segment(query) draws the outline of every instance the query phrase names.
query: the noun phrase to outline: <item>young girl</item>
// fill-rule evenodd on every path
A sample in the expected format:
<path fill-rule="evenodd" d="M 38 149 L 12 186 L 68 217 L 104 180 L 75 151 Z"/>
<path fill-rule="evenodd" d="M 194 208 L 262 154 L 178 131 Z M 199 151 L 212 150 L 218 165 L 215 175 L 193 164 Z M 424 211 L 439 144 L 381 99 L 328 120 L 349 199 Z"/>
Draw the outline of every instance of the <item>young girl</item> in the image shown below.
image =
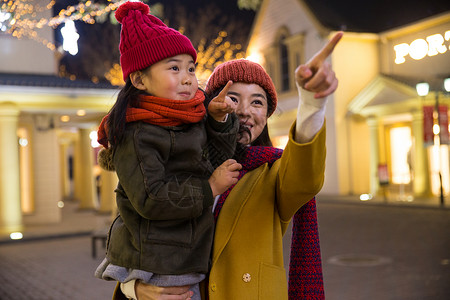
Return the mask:
<path fill-rule="evenodd" d="M 225 96 L 231 82 L 208 107 L 209 116 L 205 119 L 204 94 L 199 90 L 195 70 L 196 52 L 188 38 L 168 27 L 157 18 L 149 14 L 149 7 L 141 2 L 125 2 L 115 13 L 116 19 L 122 24 L 120 45 L 121 65 L 126 83 L 110 112 L 102 121 L 99 128 L 99 142 L 109 151 L 101 151 L 100 165 L 116 171 L 119 179 L 116 196 L 119 215 L 110 227 L 106 257 L 96 271 L 96 277 L 121 282 L 121 289 L 128 298 L 135 299 L 134 284 L 135 279 L 158 286 L 179 286 L 192 285 L 195 299 L 200 299 L 198 285 L 208 271 L 214 228 L 212 209 L 214 198 L 236 182 L 241 165 L 230 159 L 221 164 L 224 159 L 234 154 L 238 124 L 233 109 L 232 100 Z M 220 165 L 215 171 L 213 166 Z"/>

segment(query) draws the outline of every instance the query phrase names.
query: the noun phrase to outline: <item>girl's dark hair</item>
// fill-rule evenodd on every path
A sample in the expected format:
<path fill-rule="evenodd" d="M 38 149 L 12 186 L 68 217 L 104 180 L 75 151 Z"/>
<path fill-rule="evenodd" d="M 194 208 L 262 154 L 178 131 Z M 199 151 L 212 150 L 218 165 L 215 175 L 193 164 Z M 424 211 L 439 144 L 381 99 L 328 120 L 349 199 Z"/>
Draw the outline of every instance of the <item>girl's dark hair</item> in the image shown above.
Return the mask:
<path fill-rule="evenodd" d="M 268 126 L 267 122 L 261 133 L 253 142 L 251 142 L 250 146 L 273 146 L 269 135 Z M 238 160 L 245 154 L 245 150 L 248 145 L 242 144 L 238 142 L 236 146 L 236 149 L 234 158 Z M 206 95 L 204 104 L 207 109 L 209 103 L 213 98 L 217 96 L 224 87 L 223 86 Z M 251 140 L 251 133 L 249 129 L 245 127 L 240 125 L 238 133 L 237 140 L 241 140 L 240 139 L 244 133 L 247 133 Z M 267 117 L 269 117 L 269 111 L 273 111 L 273 102 L 266 90 L 267 102 L 268 104 Z"/>
<path fill-rule="evenodd" d="M 139 101 L 138 98 L 139 95 L 144 93 L 144 91 L 140 90 L 133 86 L 129 77 L 126 81 L 125 85 L 120 91 L 118 95 L 115 103 L 109 112 L 109 116 L 107 121 L 107 125 L 108 131 L 107 133 L 109 142 L 113 148 L 119 143 L 123 137 L 126 121 L 126 112 L 128 106 L 137 107 Z"/>

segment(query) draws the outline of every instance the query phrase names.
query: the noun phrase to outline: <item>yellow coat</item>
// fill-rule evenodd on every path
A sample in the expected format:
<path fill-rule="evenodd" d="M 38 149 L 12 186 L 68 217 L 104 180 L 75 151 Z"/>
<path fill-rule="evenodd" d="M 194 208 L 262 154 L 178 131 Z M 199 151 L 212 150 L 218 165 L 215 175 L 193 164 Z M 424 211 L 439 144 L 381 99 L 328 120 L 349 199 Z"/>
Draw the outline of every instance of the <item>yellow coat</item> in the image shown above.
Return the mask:
<path fill-rule="evenodd" d="M 282 238 L 291 219 L 297 210 L 317 194 L 323 185 L 326 152 L 325 147 L 325 125 L 311 142 L 306 144 L 298 144 L 293 139 L 294 124 L 291 129 L 288 143 L 281 158 L 270 167 L 266 164 L 246 174 L 235 186 L 227 198 L 221 210 L 216 226 L 212 257 L 212 266 L 207 287 L 204 283 L 202 293 L 208 292 L 210 300 L 257 300 L 279 300 L 288 299 L 286 275 L 283 262 Z"/>

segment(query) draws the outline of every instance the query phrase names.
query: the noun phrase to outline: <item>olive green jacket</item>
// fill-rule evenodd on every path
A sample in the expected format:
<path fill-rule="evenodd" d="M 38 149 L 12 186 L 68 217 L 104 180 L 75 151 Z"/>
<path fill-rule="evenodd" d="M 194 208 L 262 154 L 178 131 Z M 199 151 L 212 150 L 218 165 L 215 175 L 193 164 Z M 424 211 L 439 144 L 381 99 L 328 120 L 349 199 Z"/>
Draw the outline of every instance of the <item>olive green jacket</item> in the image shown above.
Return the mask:
<path fill-rule="evenodd" d="M 172 127 L 155 126 L 144 122 L 127 123 L 123 139 L 113 152 L 113 163 L 119 179 L 119 183 L 115 193 L 119 215 L 111 225 L 107 245 L 107 258 L 111 264 L 161 274 L 207 273 L 208 269 L 214 228 L 214 222 L 212 213 L 213 195 L 207 179 L 214 170 L 208 158 L 212 158 L 216 161 L 231 157 L 234 151 L 238 126 L 237 118 L 233 113 L 225 123 L 219 123 L 209 118 L 198 123 Z M 213 149 L 220 152 L 210 157 Z"/>

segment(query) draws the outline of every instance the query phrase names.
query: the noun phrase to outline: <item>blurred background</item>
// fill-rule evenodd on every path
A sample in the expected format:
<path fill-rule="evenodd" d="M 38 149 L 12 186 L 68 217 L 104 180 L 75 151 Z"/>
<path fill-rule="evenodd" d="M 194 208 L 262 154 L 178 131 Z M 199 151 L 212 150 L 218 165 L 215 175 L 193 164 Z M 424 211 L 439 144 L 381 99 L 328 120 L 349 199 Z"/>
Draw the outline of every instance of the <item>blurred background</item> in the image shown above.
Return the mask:
<path fill-rule="evenodd" d="M 197 74 L 202 87 L 217 64 L 233 59 L 245 58 L 261 63 L 273 79 L 279 96 L 278 110 L 269 120 L 270 135 L 275 146 L 283 148 L 287 140 L 287 133 L 296 115 L 298 97 L 293 74 L 296 67 L 310 59 L 336 31 L 345 31 L 344 36 L 329 60 L 339 79 L 339 88 L 329 99 L 327 107 L 327 154 L 325 183 L 318 199 L 342 209 L 351 203 L 361 209 L 376 206 L 383 209 L 403 209 L 405 213 L 413 208 L 439 221 L 432 233 L 442 235 L 436 249 L 448 246 L 449 224 L 441 219 L 447 217 L 450 204 L 450 179 L 448 106 L 450 99 L 450 2 L 437 0 L 420 1 L 294 0 L 163 0 L 146 2 L 154 15 L 189 37 L 198 51 Z M 125 1 L 51 0 L 0 1 L 0 259 L 2 250 L 22 242 L 69 236 L 84 236 L 88 254 L 92 235 L 103 237 L 115 211 L 114 194 L 117 178 L 114 173 L 100 170 L 95 159 L 100 148 L 96 141 L 97 126 L 113 104 L 123 82 L 118 49 L 120 26 L 115 20 L 114 11 Z M 437 263 L 447 276 L 438 280 L 449 279 L 448 263 L 450 247 L 446 247 L 446 255 Z M 414 299 L 393 297 L 372 299 Z M 331 213 L 321 223 L 328 224 Z M 348 228 L 360 228 L 359 222 Z M 0 277 L 6 274 L 0 267 Z M 355 210 L 355 217 L 363 213 Z M 51 299 L 45 297 L 23 299 Z"/>

